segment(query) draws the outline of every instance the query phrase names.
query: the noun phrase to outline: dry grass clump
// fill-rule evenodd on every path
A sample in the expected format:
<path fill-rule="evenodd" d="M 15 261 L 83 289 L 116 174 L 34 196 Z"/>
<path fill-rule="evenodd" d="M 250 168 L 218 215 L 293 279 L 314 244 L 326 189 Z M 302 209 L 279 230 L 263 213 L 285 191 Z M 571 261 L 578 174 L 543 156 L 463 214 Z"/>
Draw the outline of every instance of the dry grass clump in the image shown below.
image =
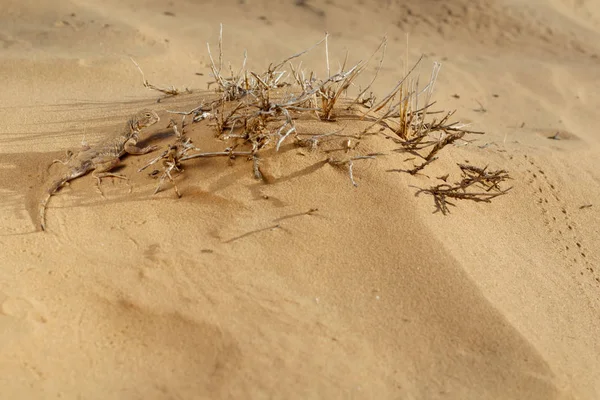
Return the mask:
<path fill-rule="evenodd" d="M 445 112 L 441 111 L 429 111 L 434 104 L 432 100 L 433 91 L 441 65 L 435 62 L 429 82 L 423 88 L 419 88 L 419 80 L 406 75 L 382 101 L 370 108 L 369 112 L 380 112 L 381 114 L 376 122 L 395 134 L 387 136 L 402 146 L 396 152 L 408 153 L 423 161 L 409 169 L 395 169 L 390 171 L 405 172 L 415 174 L 437 159 L 437 154 L 445 147 L 461 139 L 468 134 L 482 134 L 484 133 L 465 129 L 467 126 L 457 121 L 449 121 L 456 111 Z M 434 117 L 441 114 L 440 119 Z"/>
<path fill-rule="evenodd" d="M 401 147 L 390 153 L 407 153 L 421 161 L 409 167 L 390 170 L 416 174 L 437 159 L 441 150 L 459 140 L 464 140 L 465 135 L 483 133 L 466 129 L 466 125 L 450 121 L 455 112 L 432 111 L 432 95 L 441 64 L 435 63 L 429 80 L 424 87 L 419 87 L 419 79 L 412 76 L 422 57 L 403 77 L 391 91 L 379 101 L 369 90 L 381 70 L 387 44 L 385 38 L 368 60 L 347 66 L 347 57 L 337 71 L 332 71 L 329 64 L 328 35 L 308 49 L 293 55 L 259 73 L 248 69 L 246 53 L 240 69 L 234 70 L 230 65 L 227 73 L 223 66 L 222 27 L 218 45 L 219 54 L 216 62 L 208 45 L 213 81 L 208 85 L 215 88 L 218 98 L 207 103 L 202 103 L 190 111 L 168 111 L 182 116 L 181 128 L 172 120 L 171 126 L 177 139 L 162 153 L 139 171 L 162 160 L 162 172 L 155 193 L 159 192 L 166 179 L 171 182 L 177 195 L 182 196 L 175 183 L 176 174 L 183 172 L 182 163 L 193 158 L 216 157 L 244 157 L 253 162 L 253 172 L 256 179 L 263 180 L 259 161 L 264 150 L 274 148 L 276 153 L 287 143 L 317 151 L 324 142 L 341 137 L 345 139 L 344 146 L 326 152 L 344 151 L 343 157 L 329 156 L 324 162 L 347 170 L 351 183 L 357 187 L 353 171 L 354 161 L 374 158 L 384 153 L 356 154 L 352 139 L 359 141 L 370 132 L 372 127 L 379 127 L 378 133 L 391 139 Z M 461 166 L 465 178 L 455 186 L 441 185 L 420 191 L 433 195 L 438 209 L 445 214 L 449 203 L 446 198 L 465 199 L 488 202 L 493 198 L 506 192 L 497 185 L 509 177 L 504 170 L 499 175 L 474 167 Z M 328 122 L 346 118 L 355 120 L 358 114 L 361 121 L 369 122 L 371 126 L 358 135 L 345 135 L 342 129 L 322 134 L 299 132 L 297 120 L 308 118 Z M 213 127 L 216 138 L 224 142 L 224 150 L 216 152 L 202 152 L 185 133 L 187 118 L 194 124 L 203 121 Z M 314 72 L 303 69 L 301 63 L 294 65 L 294 60 L 325 43 L 326 78 L 319 78 Z M 352 99 L 346 95 L 377 53 L 381 58 L 375 73 L 369 84 Z M 483 185 L 495 182 L 484 194 L 467 192 L 469 188 Z"/>

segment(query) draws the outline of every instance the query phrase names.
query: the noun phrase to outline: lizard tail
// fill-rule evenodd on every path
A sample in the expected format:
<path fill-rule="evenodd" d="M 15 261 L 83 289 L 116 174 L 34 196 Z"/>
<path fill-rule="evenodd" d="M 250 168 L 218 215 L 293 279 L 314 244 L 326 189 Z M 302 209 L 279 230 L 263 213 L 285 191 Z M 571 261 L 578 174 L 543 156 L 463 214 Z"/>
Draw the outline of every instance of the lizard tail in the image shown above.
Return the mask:
<path fill-rule="evenodd" d="M 40 204 L 39 214 L 40 220 L 40 227 L 42 231 L 46 231 L 45 220 L 45 214 L 48 202 L 53 194 L 68 181 L 70 180 L 70 177 L 66 176 L 54 182 L 50 188 L 46 192 Z"/>

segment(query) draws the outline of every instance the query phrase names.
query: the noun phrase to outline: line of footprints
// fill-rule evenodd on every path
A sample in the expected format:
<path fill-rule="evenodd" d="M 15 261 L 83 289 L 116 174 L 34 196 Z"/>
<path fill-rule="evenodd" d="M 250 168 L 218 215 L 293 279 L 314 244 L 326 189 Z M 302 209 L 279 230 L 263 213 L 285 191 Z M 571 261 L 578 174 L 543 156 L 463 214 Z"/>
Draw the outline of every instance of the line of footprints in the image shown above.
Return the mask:
<path fill-rule="evenodd" d="M 543 170 L 537 166 L 532 157 L 525 155 L 523 156 L 528 164 L 527 171 L 530 177 L 527 182 L 532 189 L 536 202 L 539 206 L 549 233 L 553 235 L 553 241 L 557 243 L 557 247 L 563 258 L 569 266 L 582 267 L 579 275 L 591 277 L 596 284 L 600 287 L 600 271 L 596 271 L 586 255 L 586 251 L 582 243 L 582 239 L 576 228 L 576 225 L 570 216 L 568 211 L 569 207 L 559 196 L 558 191 L 554 185 Z"/>

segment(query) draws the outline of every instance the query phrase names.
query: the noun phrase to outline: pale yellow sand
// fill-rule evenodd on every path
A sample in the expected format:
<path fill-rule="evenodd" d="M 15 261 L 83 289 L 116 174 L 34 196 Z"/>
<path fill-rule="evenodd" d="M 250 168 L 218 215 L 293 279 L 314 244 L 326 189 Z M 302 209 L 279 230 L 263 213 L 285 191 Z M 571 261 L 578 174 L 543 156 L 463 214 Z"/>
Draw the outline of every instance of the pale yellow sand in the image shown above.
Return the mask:
<path fill-rule="evenodd" d="M 293 1 L 109 1 L 73 0 L 48 4 L 30 0 L 3 0 L 0 9 L 0 271 L 0 399 L 186 399 L 257 398 L 292 399 L 600 399 L 600 150 L 597 115 L 600 104 L 600 6 L 595 1 L 443 1 L 310 1 L 302 8 Z M 458 203 L 449 216 L 434 214 L 432 199 L 414 192 L 432 182 L 427 177 L 384 172 L 400 166 L 403 155 L 355 164 L 356 189 L 343 171 L 322 164 L 323 155 L 291 150 L 264 163 L 272 183 L 265 185 L 253 180 L 249 163 L 210 159 L 189 164 L 180 185 L 184 195 L 179 201 L 170 189 L 151 197 L 156 182 L 135 171 L 153 156 L 126 158 L 122 172 L 132 177 L 132 193 L 123 182 L 105 181 L 106 200 L 96 192 L 90 176 L 75 181 L 51 199 L 47 233 L 36 232 L 32 216 L 51 175 L 45 167 L 85 139 L 91 142 L 119 128 L 127 115 L 145 106 L 155 107 L 164 119 L 148 133 L 165 143 L 167 109 L 185 109 L 198 103 L 202 92 L 156 104 L 157 93 L 145 89 L 129 57 L 135 57 L 152 83 L 203 90 L 210 79 L 205 42 L 216 48 L 220 22 L 224 23 L 225 58 L 238 68 L 245 48 L 256 70 L 307 47 L 329 32 L 332 64 L 337 68 L 348 48 L 352 62 L 368 57 L 386 33 L 389 39 L 386 61 L 374 88 L 383 95 L 403 73 L 408 36 L 410 65 L 424 52 L 423 80 L 434 60 L 444 63 L 435 94 L 440 108 L 458 108 L 457 117 L 488 133 L 468 146 L 448 148 L 426 174 L 440 176 L 465 160 L 511 171 L 513 191 L 490 204 Z M 320 49 L 304 61 L 323 69 L 324 56 Z M 210 132 L 195 132 L 207 138 L 206 150 L 217 149 Z M 368 146 L 389 149 L 389 142 L 375 137 Z M 558 132 L 560 140 L 546 139 Z M 316 207 L 314 215 L 301 214 Z"/>

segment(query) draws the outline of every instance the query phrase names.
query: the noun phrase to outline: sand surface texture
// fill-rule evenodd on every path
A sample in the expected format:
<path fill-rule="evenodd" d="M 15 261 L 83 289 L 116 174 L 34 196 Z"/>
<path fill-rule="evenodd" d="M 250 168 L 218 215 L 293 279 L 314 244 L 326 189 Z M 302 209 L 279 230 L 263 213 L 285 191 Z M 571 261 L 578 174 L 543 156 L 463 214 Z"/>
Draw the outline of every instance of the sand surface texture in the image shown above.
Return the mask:
<path fill-rule="evenodd" d="M 452 0 L 214 1 L 65 1 L 2 0 L 0 10 L 0 272 L 0 399 L 600 399 L 600 140 L 597 121 L 600 107 L 600 4 L 590 0 Z M 349 63 L 369 58 L 385 34 L 389 38 L 385 61 L 373 89 L 385 94 L 423 53 L 420 71 L 426 81 L 434 61 L 443 63 L 434 98 L 441 109 L 457 109 L 456 117 L 487 133 L 471 143 L 448 147 L 422 176 L 388 171 L 402 166 L 405 154 L 356 162 L 353 187 L 346 172 L 324 162 L 328 155 L 285 144 L 278 155 L 263 160 L 267 184 L 253 178 L 251 161 L 203 158 L 187 165 L 177 183 L 183 196 L 179 200 L 169 185 L 153 197 L 156 180 L 137 170 L 157 154 L 124 157 L 121 170 L 131 181 L 104 179 L 100 196 L 91 175 L 73 181 L 52 197 L 47 216 L 48 232 L 38 231 L 37 208 L 42 195 L 62 169 L 50 163 L 85 141 L 95 143 L 121 128 L 128 115 L 148 106 L 158 111 L 162 121 L 148 130 L 144 142 L 164 147 L 172 138 L 167 110 L 188 110 L 215 93 L 205 90 L 211 78 L 206 42 L 215 50 L 222 22 L 225 58 L 237 70 L 247 48 L 249 65 L 256 71 L 310 46 L 330 32 L 330 64 L 337 69 L 349 50 Z M 464 161 L 510 171 L 512 191 L 489 204 L 459 201 L 447 216 L 436 213 L 431 196 L 414 194 Z M 150 82 L 194 91 L 156 103 L 159 94 L 144 87 L 130 56 L 140 64 Z M 302 125 L 305 132 L 322 133 L 343 127 L 349 132 L 362 130 L 361 121 L 320 122 L 315 119 Z M 210 128 L 190 126 L 194 142 L 205 151 L 223 150 Z M 363 144 L 368 151 L 391 151 L 393 144 L 375 135 Z M 321 72 L 325 67 L 324 49 L 318 48 L 303 60 Z"/>

